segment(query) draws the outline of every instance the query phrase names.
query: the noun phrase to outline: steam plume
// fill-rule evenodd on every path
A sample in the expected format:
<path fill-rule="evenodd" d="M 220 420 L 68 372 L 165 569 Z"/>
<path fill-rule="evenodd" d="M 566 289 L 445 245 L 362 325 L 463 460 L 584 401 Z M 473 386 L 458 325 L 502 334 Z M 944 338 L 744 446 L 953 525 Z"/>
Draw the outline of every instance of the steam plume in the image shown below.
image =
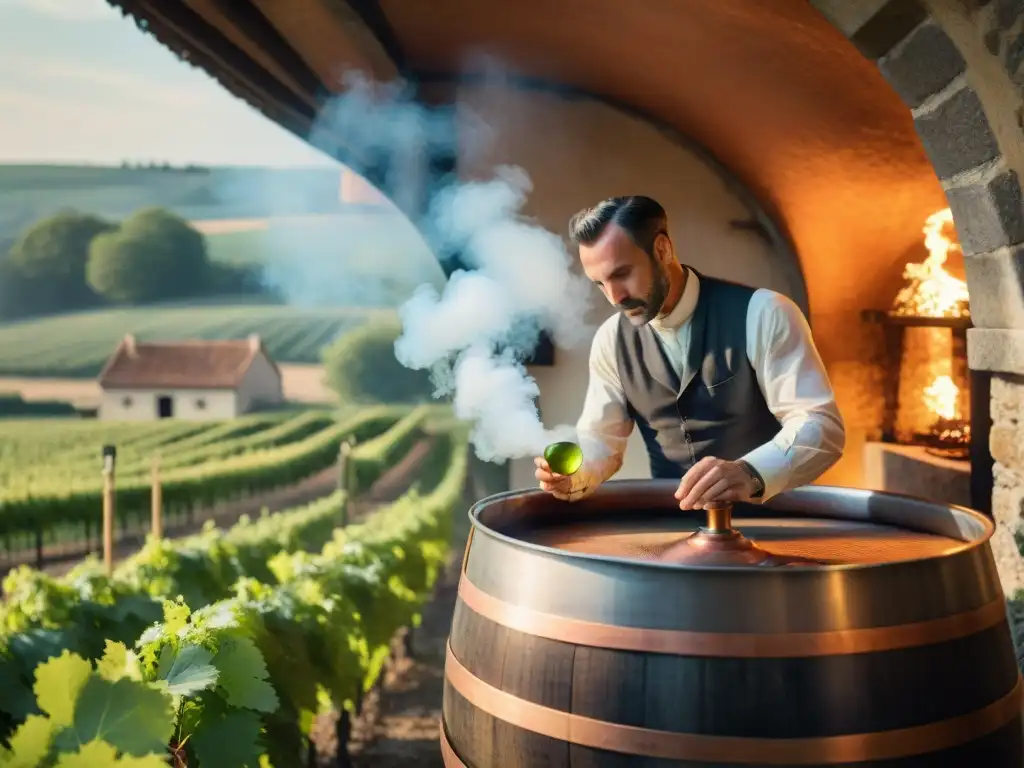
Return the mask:
<path fill-rule="evenodd" d="M 550 441 L 575 438 L 575 428 L 563 424 L 548 430 L 542 423 L 534 401 L 540 391 L 521 363 L 537 345 L 541 329 L 550 332 L 557 346 L 568 347 L 588 341 L 594 330 L 585 323 L 592 295 L 588 283 L 571 271 L 572 260 L 561 238 L 525 218 L 521 212 L 532 184 L 520 167 L 494 167 L 492 179 L 462 183 L 451 177 L 416 222 L 437 254 L 456 254 L 469 269 L 455 271 L 441 290 L 429 283 L 420 285 L 399 312 L 404 332 L 395 344 L 396 359 L 408 368 L 431 370 L 437 397 L 451 395 L 457 417 L 474 423 L 473 439 L 478 457 L 487 461 L 538 455 Z M 423 202 L 422 154 L 484 151 L 492 132 L 476 115 L 421 106 L 400 83 L 376 87 L 355 75 L 347 77 L 346 92 L 325 108 L 312 140 L 323 148 L 338 140 L 358 159 L 350 164 L 358 173 L 383 164 L 385 187 L 400 208 L 414 216 Z"/>

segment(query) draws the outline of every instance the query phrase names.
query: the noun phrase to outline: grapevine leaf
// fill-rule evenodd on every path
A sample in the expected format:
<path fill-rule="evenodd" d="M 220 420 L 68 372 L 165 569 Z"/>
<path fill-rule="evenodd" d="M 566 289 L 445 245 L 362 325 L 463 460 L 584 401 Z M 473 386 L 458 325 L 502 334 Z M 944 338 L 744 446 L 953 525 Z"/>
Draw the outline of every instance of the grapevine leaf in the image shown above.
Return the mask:
<path fill-rule="evenodd" d="M 130 756 L 123 756 L 114 764 L 114 768 L 168 768 L 168 763 L 165 758 L 154 754 L 150 754 L 142 757 Z"/>
<path fill-rule="evenodd" d="M 42 663 L 36 668 L 34 689 L 40 709 L 49 715 L 55 727 L 68 726 L 72 724 L 77 701 L 82 690 L 92 674 L 92 667 L 90 663 L 76 654 L 65 651 L 59 656 Z"/>
<path fill-rule="evenodd" d="M 111 744 L 101 740 L 94 740 L 85 744 L 76 752 L 71 752 L 60 755 L 54 768 L 94 768 L 94 766 L 116 766 L 117 751 Z"/>
<path fill-rule="evenodd" d="M 274 712 L 280 703 L 273 688 L 267 681 L 267 669 L 262 655 L 257 647 L 249 637 L 241 636 L 231 636 L 223 639 L 213 662 L 219 671 L 218 684 L 224 691 L 228 702 L 233 705 L 265 712 Z"/>
<path fill-rule="evenodd" d="M 20 676 L 12 663 L 0 662 L 0 711 L 14 716 L 17 722 L 21 722 L 30 714 L 36 711 L 35 698 L 30 687 Z"/>
<path fill-rule="evenodd" d="M 213 659 L 213 654 L 200 646 L 190 645 L 183 648 L 174 658 L 168 670 L 161 678 L 167 682 L 167 689 L 170 694 L 177 696 L 190 696 L 215 685 L 218 677 L 218 669 L 209 663 Z"/>
<path fill-rule="evenodd" d="M 24 632 L 20 632 L 7 638 L 9 653 L 22 669 L 33 670 L 46 660 L 59 656 L 64 650 L 74 650 L 69 630 L 31 629 Z"/>
<path fill-rule="evenodd" d="M 143 756 L 150 753 L 164 754 L 174 728 L 174 711 L 171 698 L 152 686 L 125 678 L 112 682 L 94 675 L 86 683 L 75 707 L 73 724 L 59 733 L 54 742 L 62 750 L 69 750 L 96 739 L 104 739 L 120 751 L 130 755 Z"/>
<path fill-rule="evenodd" d="M 164 601 L 164 632 L 167 637 L 173 637 L 186 626 L 190 614 L 190 610 L 186 604 L 179 602 Z"/>
<path fill-rule="evenodd" d="M 97 664 L 97 672 L 105 679 L 112 682 L 125 677 L 135 680 L 142 680 L 138 657 L 126 647 L 123 643 L 106 640 L 104 654 Z"/>
<path fill-rule="evenodd" d="M 234 710 L 226 713 L 206 714 L 199 723 L 191 739 L 191 745 L 200 766 L 217 766 L 217 768 L 257 768 L 262 751 L 259 742 L 261 724 L 260 717 L 256 712 L 244 710 Z"/>
<path fill-rule="evenodd" d="M 105 768 L 167 768 L 168 764 L 164 758 L 153 753 L 142 757 L 126 756 L 118 758 L 115 747 L 101 740 L 94 740 L 82 746 L 80 750 L 74 753 L 66 753 L 61 756 L 53 768 L 97 768 L 101 765 Z"/>
<path fill-rule="evenodd" d="M 53 722 L 49 719 L 40 715 L 30 715 L 15 732 L 10 739 L 10 752 L 6 754 L 0 752 L 0 756 L 5 758 L 3 764 L 8 768 L 35 768 L 40 765 L 48 753 L 53 735 Z"/>

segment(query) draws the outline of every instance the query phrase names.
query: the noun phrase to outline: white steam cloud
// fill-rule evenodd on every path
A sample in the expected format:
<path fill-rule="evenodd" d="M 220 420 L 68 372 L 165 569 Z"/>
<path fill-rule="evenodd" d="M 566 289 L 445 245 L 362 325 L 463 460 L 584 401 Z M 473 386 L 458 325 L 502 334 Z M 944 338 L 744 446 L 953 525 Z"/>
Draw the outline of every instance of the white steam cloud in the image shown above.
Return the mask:
<path fill-rule="evenodd" d="M 491 181 L 456 184 L 437 196 L 430 217 L 431 226 L 446 237 L 449 245 L 457 245 L 463 261 L 472 271 L 455 271 L 441 293 L 432 286 L 421 286 L 400 311 L 404 333 L 395 344 L 396 358 L 406 367 L 431 370 L 440 395 L 451 392 L 457 417 L 474 422 L 473 440 L 478 456 L 486 461 L 539 455 L 550 441 L 575 439 L 575 429 L 566 425 L 545 429 L 534 402 L 540 390 L 521 362 L 535 349 L 541 329 L 550 332 L 557 346 L 573 346 L 587 340 L 594 331 L 583 322 L 590 305 L 590 286 L 571 271 L 571 258 L 559 237 L 519 216 L 530 186 L 525 172 L 518 168 L 500 167 Z"/>
<path fill-rule="evenodd" d="M 479 458 L 494 461 L 538 455 L 550 441 L 576 439 L 576 429 L 568 424 L 545 428 L 534 402 L 540 390 L 522 362 L 534 350 L 542 330 L 549 333 L 557 346 L 570 347 L 589 341 L 594 329 L 585 323 L 592 296 L 589 282 L 572 271 L 573 260 L 561 238 L 521 215 L 531 184 L 526 172 L 517 167 L 497 166 L 489 180 L 460 182 L 453 175 L 427 192 L 424 153 L 459 155 L 460 162 L 486 149 L 492 128 L 463 109 L 427 107 L 414 100 L 404 84 L 373 85 L 358 75 L 345 76 L 346 91 L 326 105 L 310 141 L 329 153 L 335 145 L 345 147 L 346 163 L 360 174 L 383 176 L 383 186 L 398 207 L 411 217 L 441 259 L 456 255 L 467 270 L 458 269 L 440 289 L 426 280 L 399 309 L 403 331 L 395 346 L 396 359 L 407 368 L 431 371 L 436 397 L 451 396 L 457 417 L 473 423 L 473 441 Z"/>

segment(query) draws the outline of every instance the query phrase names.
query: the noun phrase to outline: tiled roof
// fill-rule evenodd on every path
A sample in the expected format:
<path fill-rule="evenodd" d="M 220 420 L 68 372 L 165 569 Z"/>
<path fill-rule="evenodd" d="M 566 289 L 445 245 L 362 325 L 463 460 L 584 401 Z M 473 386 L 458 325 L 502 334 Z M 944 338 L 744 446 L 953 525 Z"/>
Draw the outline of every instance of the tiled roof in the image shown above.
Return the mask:
<path fill-rule="evenodd" d="M 131 335 L 126 335 L 98 377 L 101 388 L 146 388 L 233 389 L 237 387 L 256 356 L 264 351 L 258 334 L 242 340 L 194 340 L 168 343 L 164 342 L 140 343 Z"/>

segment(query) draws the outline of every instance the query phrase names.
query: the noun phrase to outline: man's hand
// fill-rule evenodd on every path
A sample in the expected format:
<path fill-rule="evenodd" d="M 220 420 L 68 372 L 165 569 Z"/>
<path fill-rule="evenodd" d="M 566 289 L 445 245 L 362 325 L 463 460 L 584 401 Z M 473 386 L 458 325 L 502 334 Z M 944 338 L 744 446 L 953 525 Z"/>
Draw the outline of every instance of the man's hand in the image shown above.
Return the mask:
<path fill-rule="evenodd" d="M 571 476 L 557 474 L 552 471 L 546 460 L 542 457 L 535 457 L 535 464 L 536 468 L 535 476 L 540 482 L 540 488 L 548 493 L 569 494 L 571 490 L 572 480 Z"/>
<path fill-rule="evenodd" d="M 757 489 L 755 481 L 739 463 L 711 457 L 706 457 L 698 462 L 687 471 L 674 495 L 679 501 L 679 509 L 700 509 L 711 502 L 722 501 L 736 502 L 749 500 Z"/>

